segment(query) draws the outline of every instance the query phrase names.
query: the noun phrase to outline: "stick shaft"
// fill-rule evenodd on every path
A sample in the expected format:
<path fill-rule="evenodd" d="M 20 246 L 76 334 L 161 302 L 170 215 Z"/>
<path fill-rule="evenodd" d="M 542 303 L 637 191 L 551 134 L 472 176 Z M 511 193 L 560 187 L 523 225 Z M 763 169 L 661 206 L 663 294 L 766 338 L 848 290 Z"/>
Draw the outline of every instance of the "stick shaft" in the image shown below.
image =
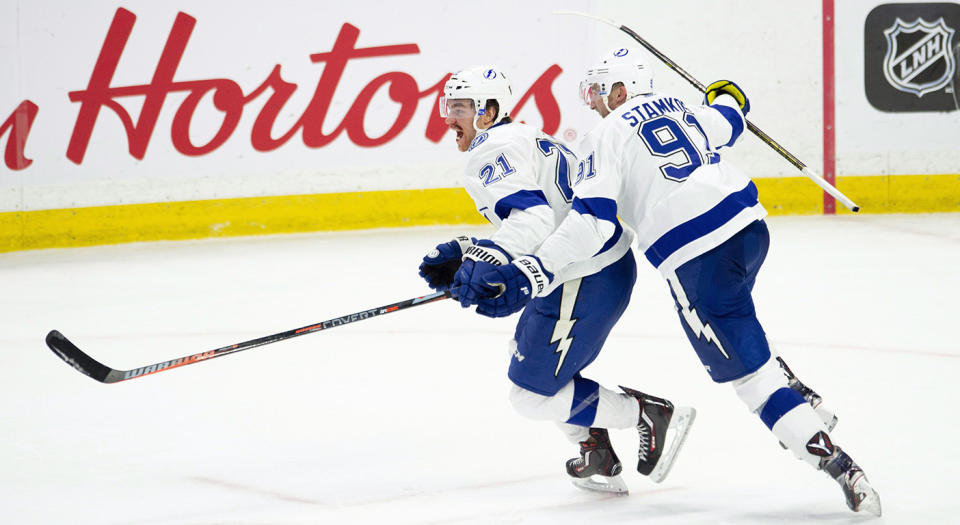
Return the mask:
<path fill-rule="evenodd" d="M 754 124 L 745 118 L 748 129 L 762 141 L 773 149 L 829 194 L 845 205 L 849 209 L 855 212 L 859 211 L 859 206 L 807 166 Z M 706 87 L 675 62 L 656 48 L 634 31 L 626 26 L 617 23 L 612 20 L 584 13 L 569 11 L 558 11 L 554 14 L 567 14 L 581 16 L 594 19 L 612 26 L 622 31 L 630 36 L 661 61 L 701 92 L 706 92 Z"/>
<path fill-rule="evenodd" d="M 113 383 L 132 379 L 239 352 L 245 350 L 367 319 L 451 297 L 449 290 L 407 300 L 323 321 L 310 325 L 198 353 L 129 370 L 118 370 L 103 365 L 81 350 L 58 331 L 54 330 L 46 336 L 46 343 L 56 355 L 79 371 L 102 383 Z"/>

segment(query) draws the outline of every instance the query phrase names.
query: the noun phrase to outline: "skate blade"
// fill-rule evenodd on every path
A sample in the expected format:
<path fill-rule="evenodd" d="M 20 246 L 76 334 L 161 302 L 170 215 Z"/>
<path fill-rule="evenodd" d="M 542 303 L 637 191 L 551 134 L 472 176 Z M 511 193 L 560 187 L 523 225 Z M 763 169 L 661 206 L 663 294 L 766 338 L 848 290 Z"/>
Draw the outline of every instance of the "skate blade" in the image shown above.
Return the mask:
<path fill-rule="evenodd" d="M 864 497 L 860 502 L 855 510 L 857 512 L 866 512 L 878 517 L 880 517 L 882 512 L 880 499 L 878 494 L 866 480 L 864 477 L 854 485 L 855 492 L 864 493 Z"/>
<path fill-rule="evenodd" d="M 658 483 L 662 482 L 668 474 L 679 452 L 683 445 L 691 427 L 696 417 L 696 410 L 691 407 L 677 407 L 674 412 L 667 430 L 667 435 L 665 439 L 667 446 L 649 477 L 653 482 Z"/>
<path fill-rule="evenodd" d="M 587 491 L 627 495 L 629 491 L 627 486 L 620 475 L 608 477 L 598 475 L 585 478 L 571 478 L 572 483 L 577 487 Z"/>

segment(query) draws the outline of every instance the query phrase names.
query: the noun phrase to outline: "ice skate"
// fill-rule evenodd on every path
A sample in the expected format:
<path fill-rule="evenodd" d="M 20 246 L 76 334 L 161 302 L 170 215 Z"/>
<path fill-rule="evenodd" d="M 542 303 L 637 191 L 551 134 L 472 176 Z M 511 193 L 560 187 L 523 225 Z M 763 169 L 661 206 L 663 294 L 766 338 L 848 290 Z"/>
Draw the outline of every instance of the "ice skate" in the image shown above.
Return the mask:
<path fill-rule="evenodd" d="M 846 499 L 847 506 L 855 512 L 865 511 L 877 516 L 881 516 L 881 504 L 878 493 L 873 489 L 862 470 L 849 456 L 838 447 L 833 447 L 834 451 L 831 455 L 822 459 L 819 467 L 826 472 L 839 483 Z"/>
<path fill-rule="evenodd" d="M 589 428 L 590 437 L 586 441 L 580 442 L 580 457 L 571 459 L 566 462 L 567 473 L 572 477 L 572 481 L 575 486 L 588 490 L 621 494 L 628 494 L 628 489 L 621 477 L 622 465 L 611 445 L 607 430 L 602 428 Z"/>
<path fill-rule="evenodd" d="M 696 416 L 695 409 L 688 407 L 675 407 L 670 401 L 643 393 L 626 387 L 619 386 L 625 393 L 636 398 L 640 404 L 640 415 L 637 427 L 639 438 L 638 460 L 637 471 L 647 476 L 656 483 L 663 481 L 669 472 Z"/>

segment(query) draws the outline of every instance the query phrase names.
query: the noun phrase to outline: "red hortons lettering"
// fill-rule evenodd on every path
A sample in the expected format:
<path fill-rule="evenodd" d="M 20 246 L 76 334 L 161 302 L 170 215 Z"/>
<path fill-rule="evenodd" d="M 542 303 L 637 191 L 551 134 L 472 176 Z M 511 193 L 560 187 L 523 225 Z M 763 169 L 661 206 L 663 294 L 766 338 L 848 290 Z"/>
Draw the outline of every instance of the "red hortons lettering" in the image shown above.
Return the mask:
<path fill-rule="evenodd" d="M 4 160 L 7 167 L 12 170 L 21 170 L 29 166 L 34 161 L 25 157 L 24 151 L 26 140 L 38 111 L 38 106 L 29 100 L 24 100 L 0 126 L 0 137 L 9 130 L 9 134 L 4 155 Z"/>
<path fill-rule="evenodd" d="M 176 92 L 189 92 L 175 113 L 171 128 L 171 141 L 180 154 L 191 156 L 207 154 L 224 144 L 237 128 L 245 105 L 268 91 L 269 97 L 254 121 L 251 133 L 251 145 L 258 151 L 271 151 L 283 145 L 300 130 L 305 146 L 313 148 L 324 147 L 345 131 L 351 142 L 362 147 L 375 147 L 389 142 L 404 130 L 412 119 L 421 99 L 427 98 L 432 106 L 424 137 L 438 143 L 448 128 L 434 109 L 448 76 L 421 92 L 413 76 L 402 72 L 387 72 L 373 79 L 358 93 L 340 124 L 329 135 L 323 132 L 324 122 L 348 60 L 420 53 L 416 43 L 362 48 L 356 48 L 360 30 L 349 23 L 343 24 L 330 51 L 310 55 L 311 61 L 325 64 L 311 99 L 300 118 L 287 130 L 277 137 L 273 133 L 277 117 L 298 87 L 282 78 L 280 65 L 276 65 L 261 85 L 246 95 L 235 81 L 223 78 L 177 82 L 173 80 L 196 22 L 194 18 L 182 12 L 177 15 L 150 83 L 123 87 L 112 87 L 111 82 L 136 19 L 132 12 L 119 7 L 110 26 L 86 89 L 69 93 L 70 100 L 81 104 L 67 151 L 67 158 L 78 164 L 82 163 L 101 109 L 105 107 L 113 111 L 121 121 L 127 136 L 129 154 L 138 159 L 143 159 L 167 95 Z M 552 64 L 519 100 L 514 115 L 532 96 L 543 119 L 543 131 L 553 134 L 560 126 L 560 109 L 551 91 L 552 83 L 563 69 Z M 223 113 L 223 120 L 215 135 L 205 144 L 194 144 L 189 137 L 190 124 L 199 102 L 210 92 L 214 106 Z M 371 99 L 383 88 L 391 99 L 400 105 L 391 127 L 380 136 L 370 137 L 363 124 Z M 128 111 L 114 99 L 129 96 L 144 96 L 144 103 L 135 123 Z"/>

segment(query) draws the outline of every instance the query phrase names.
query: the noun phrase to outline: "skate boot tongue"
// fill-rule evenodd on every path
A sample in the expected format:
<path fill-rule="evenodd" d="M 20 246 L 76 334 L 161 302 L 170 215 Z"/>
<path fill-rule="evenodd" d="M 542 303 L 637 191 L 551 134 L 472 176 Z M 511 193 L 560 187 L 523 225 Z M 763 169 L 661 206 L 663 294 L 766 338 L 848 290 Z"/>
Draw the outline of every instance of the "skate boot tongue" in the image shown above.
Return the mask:
<path fill-rule="evenodd" d="M 637 429 L 639 439 L 637 471 L 657 483 L 663 481 L 669 472 L 696 416 L 696 411 L 689 407 L 675 408 L 670 401 L 643 393 L 626 387 L 619 386 L 625 393 L 637 399 L 640 406 L 640 414 Z"/>

